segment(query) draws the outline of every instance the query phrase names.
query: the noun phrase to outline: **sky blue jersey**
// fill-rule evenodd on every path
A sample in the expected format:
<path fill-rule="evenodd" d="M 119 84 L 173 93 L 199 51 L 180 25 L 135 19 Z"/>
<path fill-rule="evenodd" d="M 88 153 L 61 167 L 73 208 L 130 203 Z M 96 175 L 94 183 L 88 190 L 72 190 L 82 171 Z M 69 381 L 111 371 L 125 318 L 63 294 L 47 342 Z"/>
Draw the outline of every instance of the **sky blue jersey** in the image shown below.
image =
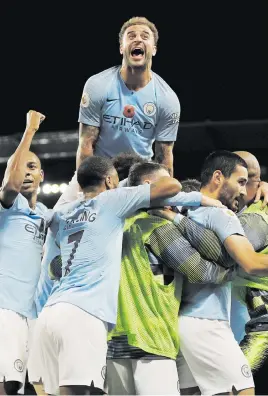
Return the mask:
<path fill-rule="evenodd" d="M 176 141 L 178 126 L 180 115 L 180 104 L 177 96 L 167 83 L 159 76 L 153 72 L 151 81 L 144 87 L 137 91 L 129 90 L 122 79 L 120 73 L 120 67 L 113 67 L 89 78 L 85 84 L 79 111 L 79 122 L 100 128 L 100 133 L 95 148 L 95 154 L 100 156 L 113 157 L 121 152 L 134 152 L 146 159 L 151 159 L 153 155 L 152 145 L 154 141 L 171 142 Z"/>
<path fill-rule="evenodd" d="M 5 209 L 0 204 L 0 308 L 9 309 L 29 318 L 35 317 L 34 300 L 34 296 L 40 273 L 42 253 L 45 235 L 46 227 L 51 218 L 51 213 L 42 203 L 37 203 L 35 210 L 31 209 L 26 198 L 19 193 L 13 204 L 9 209 Z"/>

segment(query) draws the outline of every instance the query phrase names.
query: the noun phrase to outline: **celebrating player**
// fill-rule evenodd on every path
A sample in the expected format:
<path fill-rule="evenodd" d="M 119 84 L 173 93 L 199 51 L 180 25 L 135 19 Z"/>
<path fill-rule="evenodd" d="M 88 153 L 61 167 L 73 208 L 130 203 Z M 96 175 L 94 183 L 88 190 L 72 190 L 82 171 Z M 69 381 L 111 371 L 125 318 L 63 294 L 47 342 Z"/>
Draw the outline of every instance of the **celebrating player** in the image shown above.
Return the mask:
<path fill-rule="evenodd" d="M 155 160 L 166 165 L 172 173 L 173 169 L 173 146 L 176 138 L 180 114 L 180 106 L 179 101 L 175 93 L 163 79 L 151 70 L 152 58 L 157 52 L 158 32 L 154 24 L 143 17 L 134 17 L 123 24 L 119 34 L 120 52 L 123 58 L 121 66 L 111 68 L 89 78 L 85 85 L 80 106 L 79 120 L 80 124 L 80 147 L 76 161 L 80 161 L 80 149 L 87 156 L 95 154 L 101 156 L 112 157 L 121 152 L 135 152 L 146 159 L 151 159 L 153 155 L 152 145 L 155 140 Z"/>

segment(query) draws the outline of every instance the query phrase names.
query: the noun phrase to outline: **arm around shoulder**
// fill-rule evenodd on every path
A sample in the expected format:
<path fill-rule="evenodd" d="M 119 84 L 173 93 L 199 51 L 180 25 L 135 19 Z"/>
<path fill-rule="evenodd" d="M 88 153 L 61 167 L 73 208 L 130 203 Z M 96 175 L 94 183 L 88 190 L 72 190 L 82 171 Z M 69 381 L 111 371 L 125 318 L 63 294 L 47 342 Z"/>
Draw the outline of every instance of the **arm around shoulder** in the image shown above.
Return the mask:
<path fill-rule="evenodd" d="M 268 255 L 263 254 L 255 252 L 253 247 L 248 240 L 244 237 L 240 235 L 231 235 L 224 241 L 224 245 L 226 249 L 235 261 L 249 274 L 259 276 L 268 276 Z"/>
<path fill-rule="evenodd" d="M 180 192 L 182 186 L 181 186 L 180 182 L 176 179 L 171 177 L 165 176 L 166 177 L 161 177 L 158 181 L 151 184 L 150 185 L 150 201 L 152 205 L 155 201 L 162 200 L 172 197 L 176 195 Z"/>

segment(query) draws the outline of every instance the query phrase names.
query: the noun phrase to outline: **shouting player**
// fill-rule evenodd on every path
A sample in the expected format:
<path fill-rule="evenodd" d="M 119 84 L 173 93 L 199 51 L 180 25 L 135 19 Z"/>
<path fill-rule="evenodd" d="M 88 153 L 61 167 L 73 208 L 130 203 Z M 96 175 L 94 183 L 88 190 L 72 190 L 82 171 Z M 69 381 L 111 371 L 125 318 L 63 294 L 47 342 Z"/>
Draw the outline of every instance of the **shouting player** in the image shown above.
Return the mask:
<path fill-rule="evenodd" d="M 77 158 L 78 163 L 82 149 L 86 156 L 95 154 L 100 156 L 113 157 L 121 152 L 134 152 L 146 159 L 151 159 L 153 155 L 152 145 L 155 140 L 155 160 L 166 165 L 172 173 L 173 169 L 173 146 L 176 139 L 180 113 L 180 103 L 175 93 L 163 79 L 151 70 L 152 58 L 157 52 L 158 32 L 154 24 L 143 17 L 133 17 L 122 25 L 119 35 L 120 52 L 122 56 L 122 65 L 114 67 L 92 76 L 88 79 L 85 85 L 80 106 L 79 120 L 80 124 L 80 149 Z"/>

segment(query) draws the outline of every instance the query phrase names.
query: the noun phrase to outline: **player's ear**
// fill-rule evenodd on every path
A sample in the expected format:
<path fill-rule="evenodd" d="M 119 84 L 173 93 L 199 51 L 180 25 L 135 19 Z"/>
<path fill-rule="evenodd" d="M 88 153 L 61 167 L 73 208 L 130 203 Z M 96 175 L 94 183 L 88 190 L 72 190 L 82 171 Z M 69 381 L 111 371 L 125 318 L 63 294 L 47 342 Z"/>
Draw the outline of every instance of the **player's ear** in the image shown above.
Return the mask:
<path fill-rule="evenodd" d="M 110 190 L 112 187 L 112 183 L 111 176 L 106 176 L 105 181 L 105 185 L 107 190 Z"/>
<path fill-rule="evenodd" d="M 143 180 L 143 183 L 141 184 L 151 184 L 151 181 L 147 179 Z"/>
<path fill-rule="evenodd" d="M 123 54 L 123 50 L 122 45 L 121 43 L 119 48 L 120 52 L 121 56 Z"/>
<path fill-rule="evenodd" d="M 40 182 L 43 182 L 44 180 L 44 172 L 41 168 L 40 173 L 40 178 L 41 178 Z"/>
<path fill-rule="evenodd" d="M 155 56 L 157 51 L 157 47 L 155 46 L 153 47 L 152 56 Z"/>
<path fill-rule="evenodd" d="M 212 181 L 213 181 L 215 185 L 220 186 L 222 184 L 224 177 L 221 171 L 220 170 L 216 170 L 213 174 L 212 177 Z"/>

